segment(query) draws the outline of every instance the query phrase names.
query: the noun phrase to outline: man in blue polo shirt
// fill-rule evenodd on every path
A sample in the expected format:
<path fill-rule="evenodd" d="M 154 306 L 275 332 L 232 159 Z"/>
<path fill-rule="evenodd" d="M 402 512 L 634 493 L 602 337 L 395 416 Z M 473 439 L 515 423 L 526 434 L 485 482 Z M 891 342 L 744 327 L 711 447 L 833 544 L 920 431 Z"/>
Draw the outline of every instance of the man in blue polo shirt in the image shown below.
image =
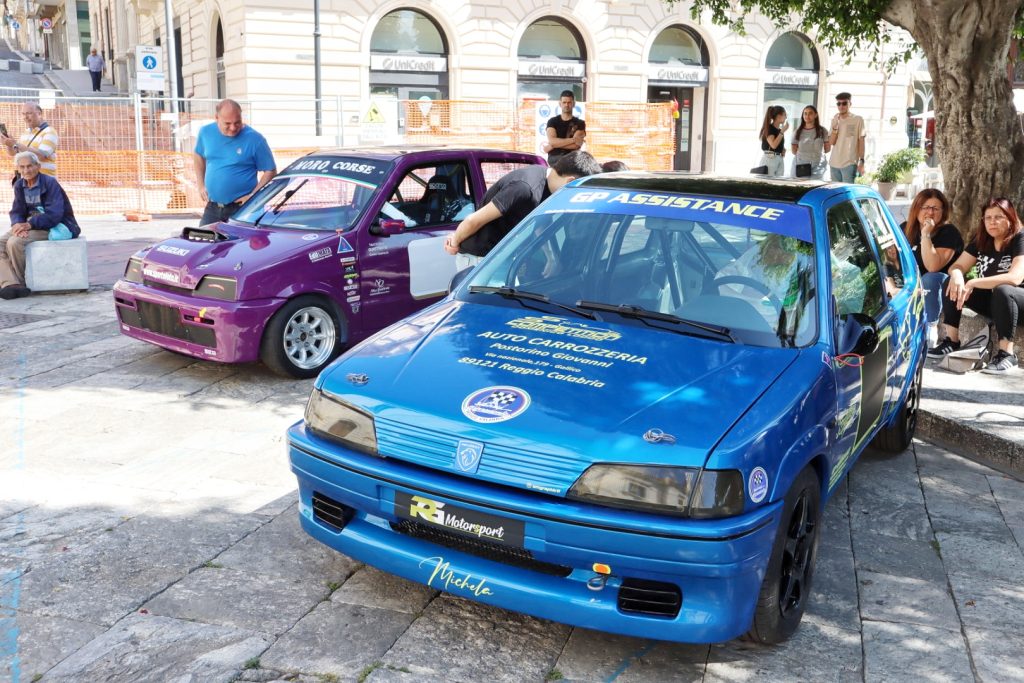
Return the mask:
<path fill-rule="evenodd" d="M 235 100 L 225 99 L 216 105 L 216 125 L 206 125 L 198 133 L 194 155 L 195 169 L 201 195 L 207 202 L 200 225 L 226 220 L 235 213 L 247 199 L 270 181 L 276 173 L 276 165 L 270 147 L 262 135 L 242 122 L 241 106 Z"/>

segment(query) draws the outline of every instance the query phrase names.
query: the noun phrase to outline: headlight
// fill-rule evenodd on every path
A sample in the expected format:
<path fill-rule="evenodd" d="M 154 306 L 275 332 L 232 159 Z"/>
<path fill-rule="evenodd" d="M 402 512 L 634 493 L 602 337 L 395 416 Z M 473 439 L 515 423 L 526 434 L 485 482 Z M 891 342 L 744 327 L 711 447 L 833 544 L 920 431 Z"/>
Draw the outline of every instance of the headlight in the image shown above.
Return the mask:
<path fill-rule="evenodd" d="M 131 257 L 128 261 L 124 274 L 124 279 L 130 282 L 142 284 L 143 280 L 142 268 L 143 264 L 142 259 L 135 257 Z"/>
<path fill-rule="evenodd" d="M 744 504 L 743 477 L 738 470 L 704 470 L 693 468 L 614 464 L 593 465 L 576 481 L 567 494 L 571 498 L 611 506 L 695 518 L 710 518 L 731 516 L 742 512 Z"/>
<path fill-rule="evenodd" d="M 208 275 L 203 277 L 194 291 L 194 296 L 199 296 L 216 299 L 232 301 L 236 300 L 237 288 L 237 280 L 234 278 Z"/>
<path fill-rule="evenodd" d="M 305 410 L 305 423 L 315 433 L 326 438 L 337 441 L 353 449 L 372 455 L 378 455 L 374 423 L 371 416 L 340 400 L 326 394 L 319 390 L 313 390 Z"/>

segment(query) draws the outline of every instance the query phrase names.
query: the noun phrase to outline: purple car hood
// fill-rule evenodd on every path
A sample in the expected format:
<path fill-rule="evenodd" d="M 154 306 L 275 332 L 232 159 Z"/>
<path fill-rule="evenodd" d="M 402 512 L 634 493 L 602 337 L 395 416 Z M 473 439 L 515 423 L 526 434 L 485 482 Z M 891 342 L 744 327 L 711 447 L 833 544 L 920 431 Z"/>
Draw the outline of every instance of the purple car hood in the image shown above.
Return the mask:
<path fill-rule="evenodd" d="M 257 228 L 222 223 L 198 228 L 185 228 L 180 236 L 165 240 L 138 254 L 143 258 L 143 274 L 145 278 L 192 289 L 204 275 L 220 275 L 234 277 L 242 281 L 245 276 L 279 263 L 298 253 L 309 253 L 312 262 L 320 250 L 335 251 L 340 239 L 336 232 L 273 228 Z"/>

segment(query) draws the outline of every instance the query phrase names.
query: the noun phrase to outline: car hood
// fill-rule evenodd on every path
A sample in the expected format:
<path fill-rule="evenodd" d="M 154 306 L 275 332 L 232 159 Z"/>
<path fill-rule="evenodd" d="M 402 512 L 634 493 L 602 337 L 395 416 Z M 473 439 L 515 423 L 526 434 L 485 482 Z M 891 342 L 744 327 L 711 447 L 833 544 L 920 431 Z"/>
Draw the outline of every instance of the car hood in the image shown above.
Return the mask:
<path fill-rule="evenodd" d="M 563 474 L 573 480 L 591 461 L 665 462 L 702 467 L 711 449 L 797 356 L 799 350 L 760 348 L 651 328 L 604 313 L 605 322 L 546 314 L 532 309 L 446 301 L 373 337 L 351 351 L 320 376 L 322 389 L 374 413 L 382 453 L 436 465 L 413 441 L 425 444 L 441 434 L 493 444 L 492 450 L 509 449 L 533 452 L 559 461 Z M 386 453 L 388 439 L 411 442 Z M 495 396 L 507 406 L 487 411 Z"/>
<path fill-rule="evenodd" d="M 257 228 L 225 223 L 220 223 L 196 228 L 184 228 L 180 236 L 165 240 L 137 254 L 143 258 L 143 277 L 149 280 L 191 289 L 206 275 L 221 275 L 243 280 L 246 276 L 300 253 L 308 253 L 311 263 L 333 255 L 339 243 L 339 235 L 333 232 L 291 229 Z"/>

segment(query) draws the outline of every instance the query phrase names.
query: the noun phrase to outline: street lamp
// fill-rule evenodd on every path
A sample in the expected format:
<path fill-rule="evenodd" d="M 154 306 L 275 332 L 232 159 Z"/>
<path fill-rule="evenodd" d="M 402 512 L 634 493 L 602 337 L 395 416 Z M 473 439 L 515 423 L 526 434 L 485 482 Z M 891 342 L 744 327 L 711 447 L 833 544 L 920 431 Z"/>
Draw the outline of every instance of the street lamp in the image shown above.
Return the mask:
<path fill-rule="evenodd" d="M 314 0 L 314 62 L 315 94 L 315 133 L 318 137 L 322 135 L 322 122 L 321 59 L 320 39 L 321 35 L 320 28 L 320 0 Z"/>

